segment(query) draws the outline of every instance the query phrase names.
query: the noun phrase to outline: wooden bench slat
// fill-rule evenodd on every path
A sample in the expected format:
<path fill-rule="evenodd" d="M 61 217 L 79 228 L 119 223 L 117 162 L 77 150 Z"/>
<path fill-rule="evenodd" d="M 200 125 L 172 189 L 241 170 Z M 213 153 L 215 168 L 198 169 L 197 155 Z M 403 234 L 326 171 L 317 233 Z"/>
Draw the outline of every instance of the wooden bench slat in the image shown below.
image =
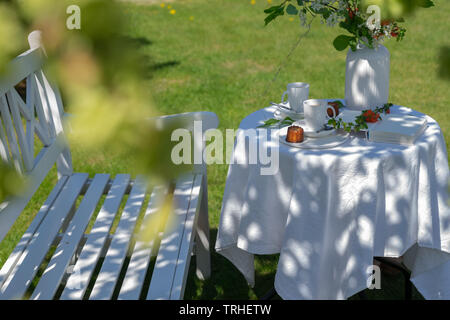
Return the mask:
<path fill-rule="evenodd" d="M 141 241 L 136 241 L 130 260 L 120 291 L 118 298 L 120 300 L 135 300 L 139 299 L 150 260 L 154 244 L 154 242 L 148 243 Z M 163 203 L 168 191 L 167 186 L 156 186 L 151 195 L 147 209 L 145 213 L 141 227 L 140 232 L 144 231 L 146 222 L 156 214 Z M 155 234 L 162 228 L 162 219 L 156 220 L 150 227 L 154 229 L 149 231 Z"/>
<path fill-rule="evenodd" d="M 22 99 L 22 98 L 18 93 L 15 88 L 11 88 L 7 93 L 7 95 L 10 94 L 12 99 L 14 99 L 15 103 L 17 103 L 17 105 L 18 109 L 26 121 L 27 120 L 31 120 L 32 118 L 32 113 L 31 111 L 26 104 Z"/>
<path fill-rule="evenodd" d="M 195 235 L 195 229 L 197 222 L 201 199 L 202 175 L 198 174 L 195 178 L 192 189 L 189 207 L 184 225 L 184 229 L 179 253 L 176 266 L 176 270 L 172 286 L 170 298 L 172 300 L 180 300 L 184 295 L 184 291 L 188 273 Z"/>
<path fill-rule="evenodd" d="M 35 73 L 30 75 L 30 79 L 29 83 L 32 87 L 32 91 L 34 94 L 34 100 L 35 104 L 34 105 L 36 113 L 38 119 L 38 123 L 36 126 L 36 132 L 38 136 L 45 145 L 51 142 L 52 138 L 51 132 L 49 126 L 49 119 L 48 110 L 44 108 L 44 102 L 40 99 L 42 99 L 44 94 L 41 86 L 39 86 Z"/>
<path fill-rule="evenodd" d="M 35 72 L 38 82 L 42 88 L 45 93 L 45 100 L 49 113 L 50 117 L 50 121 L 51 127 L 55 135 L 57 135 L 63 131 L 60 111 L 54 90 L 55 89 L 51 86 L 46 77 L 42 69 Z"/>
<path fill-rule="evenodd" d="M 35 71 L 41 68 L 44 64 L 43 53 L 42 49 L 40 47 L 34 48 L 27 51 L 17 57 L 11 62 L 7 68 L 5 73 L 0 79 L 0 95 L 4 94 L 12 87 L 13 87 L 23 79 L 27 77 L 30 73 Z"/>
<path fill-rule="evenodd" d="M 47 300 L 52 299 L 64 275 L 69 264 L 77 249 L 97 205 L 101 198 L 109 180 L 109 174 L 97 174 L 93 179 L 85 195 L 67 229 L 62 239 L 58 245 L 50 261 L 32 294 L 31 299 L 43 299 Z"/>
<path fill-rule="evenodd" d="M 170 299 L 170 295 L 176 270 L 176 266 L 184 229 L 184 225 L 187 217 L 194 179 L 194 175 L 189 174 L 178 179 L 174 193 L 174 205 L 173 212 L 172 223 L 168 223 L 165 229 L 163 238 L 162 238 L 159 251 L 156 260 L 147 297 L 148 300 L 159 299 Z"/>
<path fill-rule="evenodd" d="M 2 119 L 5 127 L 9 145 L 12 157 L 13 163 L 15 167 L 19 172 L 23 173 L 24 171 L 23 165 L 18 145 L 17 139 L 8 106 L 5 96 L 0 96 L 0 110 Z"/>
<path fill-rule="evenodd" d="M 102 300 L 111 299 L 117 281 L 127 253 L 132 235 L 140 212 L 144 201 L 147 187 L 147 184 L 144 177 L 138 177 L 131 191 L 121 217 L 102 265 L 101 269 L 91 293 L 89 299 L 94 300 Z"/>
<path fill-rule="evenodd" d="M 49 134 L 52 138 L 56 136 L 57 132 L 54 121 L 55 114 L 54 114 L 49 101 L 48 100 L 47 91 L 45 85 L 42 80 L 41 76 L 42 72 L 40 69 L 35 72 L 35 92 L 38 98 L 36 101 L 36 108 L 43 110 L 45 118 L 46 126 L 48 130 Z"/>
<path fill-rule="evenodd" d="M 57 183 L 36 215 L 20 240 L 10 255 L 0 271 L 0 290 L 4 282 L 11 272 L 15 266 L 26 247 L 31 240 L 40 224 L 47 214 L 50 208 L 61 191 L 64 185 L 68 181 L 68 176 L 62 176 Z"/>
<path fill-rule="evenodd" d="M 115 178 L 113 183 L 104 202 L 86 242 L 74 267 L 73 272 L 69 277 L 62 293 L 60 299 L 64 300 L 71 299 L 82 299 L 92 276 L 93 272 L 107 239 L 114 219 L 130 181 L 130 175 L 124 174 L 118 174 Z"/>
<path fill-rule="evenodd" d="M 63 147 L 62 137 L 58 137 L 53 144 L 46 148 L 42 148 L 35 160 L 35 164 L 33 170 L 27 175 L 29 183 L 25 189 L 25 192 L 15 197 L 13 197 L 1 204 L 0 215 L 0 242 L 4 238 L 17 219 L 29 202 L 32 197 L 39 188 L 42 182 L 48 174 L 61 151 Z"/>
<path fill-rule="evenodd" d="M 16 266 L 17 270 L 14 275 L 9 277 L 5 283 L 0 294 L 0 299 L 19 299 L 23 297 L 32 280 L 37 273 L 38 269 L 61 227 L 64 221 L 71 210 L 82 189 L 88 178 L 88 174 L 84 173 L 78 173 L 71 176 L 65 185 L 36 232 L 37 236 L 32 239 L 22 255 L 21 260 Z"/>
<path fill-rule="evenodd" d="M 3 126 L 2 121 L 0 121 L 0 155 L 3 161 L 9 163 L 10 161 L 10 157 L 8 144 L 7 140 Z"/>
<path fill-rule="evenodd" d="M 30 148 L 29 148 L 24 129 L 22 122 L 22 118 L 20 115 L 19 104 L 18 100 L 21 100 L 20 96 L 16 98 L 12 93 L 16 91 L 13 87 L 6 95 L 8 99 L 10 107 L 10 111 L 12 116 L 15 129 L 18 140 L 23 161 L 24 169 L 28 172 L 32 170 L 33 165 L 33 161 L 34 155 L 30 154 Z M 19 95 L 16 93 L 17 97 Z"/>
<path fill-rule="evenodd" d="M 36 120 L 35 118 L 36 114 L 34 104 L 34 100 L 33 87 L 30 82 L 30 76 L 27 76 L 26 81 L 26 104 L 25 109 L 27 109 L 29 114 L 29 118 L 26 122 L 26 138 L 28 142 L 28 146 L 30 151 L 30 154 L 34 157 L 35 152 L 34 151 L 35 145 L 34 147 L 35 141 L 35 124 Z"/>

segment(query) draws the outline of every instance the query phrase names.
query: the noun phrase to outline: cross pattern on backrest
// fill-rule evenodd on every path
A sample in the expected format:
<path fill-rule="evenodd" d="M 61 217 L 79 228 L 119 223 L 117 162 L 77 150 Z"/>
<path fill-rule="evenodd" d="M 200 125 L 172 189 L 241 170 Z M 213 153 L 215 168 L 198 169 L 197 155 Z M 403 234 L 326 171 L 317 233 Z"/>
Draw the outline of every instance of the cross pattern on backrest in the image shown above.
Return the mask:
<path fill-rule="evenodd" d="M 3 160 L 13 164 L 19 172 L 26 173 L 31 171 L 40 157 L 35 157 L 35 135 L 39 138 L 45 148 L 50 146 L 59 134 L 63 134 L 62 118 L 63 110 L 61 98 L 58 90 L 49 83 L 42 70 L 44 52 L 40 46 L 29 50 L 17 58 L 10 64 L 7 75 L 0 83 L 0 111 L 1 115 L 0 130 L 0 155 Z M 25 78 L 26 80 L 26 95 L 25 102 L 14 87 Z"/>
<path fill-rule="evenodd" d="M 23 194 L 6 199 L 0 205 L 0 241 L 1 241 L 41 184 L 56 162 L 59 177 L 73 174 L 71 154 L 69 148 L 65 140 L 62 121 L 63 110 L 61 98 L 58 90 L 49 83 L 42 70 L 46 56 L 41 44 L 41 32 L 33 31 L 28 38 L 31 49 L 20 55 L 9 64 L 0 78 L 0 157 L 11 164 L 21 173 L 29 177 L 28 182 Z M 25 79 L 26 85 L 25 100 L 20 96 L 15 87 Z M 39 146 L 40 150 L 35 150 L 38 145 L 36 137 L 41 141 L 43 146 Z"/>

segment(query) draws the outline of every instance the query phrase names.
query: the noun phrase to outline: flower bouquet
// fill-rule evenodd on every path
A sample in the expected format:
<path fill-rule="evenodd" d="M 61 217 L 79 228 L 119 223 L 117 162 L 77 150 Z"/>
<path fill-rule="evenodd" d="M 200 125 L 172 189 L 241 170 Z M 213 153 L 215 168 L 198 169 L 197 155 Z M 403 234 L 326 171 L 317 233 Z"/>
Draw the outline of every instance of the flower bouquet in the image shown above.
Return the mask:
<path fill-rule="evenodd" d="M 376 48 L 383 40 L 387 39 L 394 38 L 398 41 L 402 40 L 405 35 L 406 29 L 400 25 L 404 20 L 403 16 L 418 7 L 428 8 L 434 5 L 432 0 L 315 0 L 285 0 L 281 3 L 273 6 L 264 11 L 267 15 L 265 19 L 266 25 L 278 17 L 285 14 L 298 16 L 302 25 L 306 26 L 311 18 L 319 17 L 321 22 L 329 26 L 338 26 L 348 32 L 348 34 L 343 34 L 336 37 L 333 42 L 334 47 L 341 52 L 349 46 L 355 52 L 358 44 L 362 44 L 369 48 Z"/>

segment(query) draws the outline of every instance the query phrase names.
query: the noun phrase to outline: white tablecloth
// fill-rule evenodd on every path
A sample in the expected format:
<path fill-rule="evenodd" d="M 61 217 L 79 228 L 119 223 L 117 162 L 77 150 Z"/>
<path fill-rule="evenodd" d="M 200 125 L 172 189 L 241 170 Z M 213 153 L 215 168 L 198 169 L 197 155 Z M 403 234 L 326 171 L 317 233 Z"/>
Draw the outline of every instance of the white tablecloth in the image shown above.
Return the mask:
<path fill-rule="evenodd" d="M 316 150 L 296 149 L 279 143 L 279 171 L 274 175 L 260 175 L 260 164 L 238 164 L 237 160 L 248 159 L 248 147 L 256 141 L 246 141 L 242 134 L 237 136 L 231 164 L 228 172 L 216 245 L 216 250 L 231 261 L 243 274 L 250 285 L 254 285 L 254 254 L 271 254 L 280 253 L 275 280 L 275 289 L 283 299 L 345 299 L 367 287 L 368 267 L 372 266 L 374 256 L 396 257 L 403 256 L 405 262 L 412 272 L 411 280 L 426 299 L 450 299 L 450 212 L 447 200 L 449 175 L 446 146 L 441 130 L 437 122 L 427 116 L 429 126 L 413 146 L 405 146 L 370 142 L 356 137 L 333 149 Z M 241 122 L 240 129 L 254 129 L 265 120 L 272 117 L 274 109 L 270 107 L 251 114 Z M 392 106 L 391 112 L 426 116 L 405 107 Z M 271 130 L 271 139 L 277 141 L 276 130 Z"/>

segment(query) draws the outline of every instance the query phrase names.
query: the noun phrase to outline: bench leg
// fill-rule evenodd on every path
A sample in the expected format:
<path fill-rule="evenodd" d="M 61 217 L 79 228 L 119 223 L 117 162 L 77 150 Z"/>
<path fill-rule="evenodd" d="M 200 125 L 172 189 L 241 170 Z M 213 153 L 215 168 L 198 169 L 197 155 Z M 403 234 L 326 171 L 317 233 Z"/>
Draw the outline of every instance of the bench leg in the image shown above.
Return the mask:
<path fill-rule="evenodd" d="M 210 246 L 209 241 L 209 230 L 208 207 L 207 190 L 206 175 L 203 181 L 203 187 L 202 196 L 199 214 L 197 222 L 196 235 L 196 274 L 199 279 L 204 280 L 210 278 L 211 268 Z"/>

